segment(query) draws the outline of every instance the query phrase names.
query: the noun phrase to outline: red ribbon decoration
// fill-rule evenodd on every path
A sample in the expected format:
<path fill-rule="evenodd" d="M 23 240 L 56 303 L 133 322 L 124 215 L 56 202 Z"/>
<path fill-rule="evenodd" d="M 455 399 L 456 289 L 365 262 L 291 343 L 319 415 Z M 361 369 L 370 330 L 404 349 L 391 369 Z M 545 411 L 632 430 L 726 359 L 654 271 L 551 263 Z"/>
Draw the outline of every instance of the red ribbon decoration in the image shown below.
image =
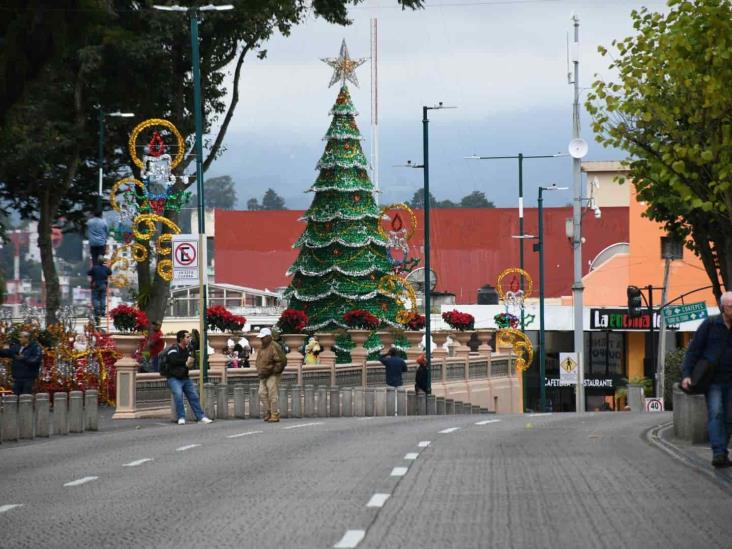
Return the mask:
<path fill-rule="evenodd" d="M 165 152 L 166 146 L 163 140 L 158 131 L 154 131 L 153 136 L 151 140 L 148 145 L 148 153 L 150 156 L 159 157 Z"/>

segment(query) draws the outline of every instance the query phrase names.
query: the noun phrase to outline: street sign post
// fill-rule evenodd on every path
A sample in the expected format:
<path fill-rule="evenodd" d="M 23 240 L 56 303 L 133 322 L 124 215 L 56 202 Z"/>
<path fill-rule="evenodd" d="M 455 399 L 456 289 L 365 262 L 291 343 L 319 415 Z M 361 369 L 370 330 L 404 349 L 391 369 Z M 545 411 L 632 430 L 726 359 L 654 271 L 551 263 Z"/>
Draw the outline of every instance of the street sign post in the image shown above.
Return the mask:
<path fill-rule="evenodd" d="M 698 302 L 689 304 L 675 305 L 668 306 L 663 309 L 663 313 L 664 319 L 667 325 L 677 324 L 691 321 L 702 320 L 708 317 L 706 302 Z"/>
<path fill-rule="evenodd" d="M 199 285 L 199 258 L 200 260 L 198 241 L 198 235 L 190 234 L 180 234 L 172 236 L 172 241 L 173 283 L 179 285 Z"/>

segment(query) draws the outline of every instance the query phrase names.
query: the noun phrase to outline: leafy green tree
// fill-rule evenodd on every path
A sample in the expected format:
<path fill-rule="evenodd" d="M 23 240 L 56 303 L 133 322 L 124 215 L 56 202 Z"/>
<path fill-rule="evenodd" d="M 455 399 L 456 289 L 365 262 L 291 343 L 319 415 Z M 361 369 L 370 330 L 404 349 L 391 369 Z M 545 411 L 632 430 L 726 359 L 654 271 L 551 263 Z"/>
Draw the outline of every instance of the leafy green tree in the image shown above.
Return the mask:
<path fill-rule="evenodd" d="M 285 200 L 281 197 L 272 189 L 268 187 L 268 189 L 263 196 L 260 209 L 265 210 L 283 210 L 287 209 L 285 206 Z"/>
<path fill-rule="evenodd" d="M 261 208 L 256 198 L 250 198 L 247 202 L 247 210 L 253 211 L 260 210 Z"/>
<path fill-rule="evenodd" d="M 424 206 L 424 195 L 423 190 L 417 190 L 413 195 L 409 203 L 410 207 L 416 209 L 422 209 Z M 429 195 L 430 205 L 431 208 L 437 207 L 437 201 L 431 191 Z"/>
<path fill-rule="evenodd" d="M 460 207 L 467 208 L 493 208 L 495 207 L 494 203 L 488 200 L 483 192 L 479 191 L 474 191 L 462 198 L 460 203 Z"/>
<path fill-rule="evenodd" d="M 624 149 L 628 153 L 627 166 L 639 199 L 649 204 L 645 216 L 665 224 L 666 230 L 688 238 L 687 245 L 701 260 L 717 297 L 721 294 L 722 286 L 730 288 L 732 272 L 732 115 L 732 39 L 732 6 L 729 0 L 669 0 L 667 14 L 657 13 L 642 8 L 631 13 L 636 34 L 611 43 L 615 50 L 609 68 L 618 73 L 617 81 L 595 80 L 586 103 L 598 141 L 606 146 Z M 610 56 L 609 51 L 601 46 L 600 54 Z"/>
<path fill-rule="evenodd" d="M 434 207 L 437 208 L 455 208 L 460 207 L 459 205 L 452 201 L 448 199 L 444 199 L 446 200 L 437 201 Z"/>
<path fill-rule="evenodd" d="M 237 196 L 233 180 L 230 176 L 226 175 L 208 179 L 204 183 L 204 205 L 206 209 L 212 209 L 216 208 L 230 210 L 235 208 L 237 201 Z M 188 203 L 188 207 L 196 207 L 198 203 L 197 195 L 193 194 Z"/>

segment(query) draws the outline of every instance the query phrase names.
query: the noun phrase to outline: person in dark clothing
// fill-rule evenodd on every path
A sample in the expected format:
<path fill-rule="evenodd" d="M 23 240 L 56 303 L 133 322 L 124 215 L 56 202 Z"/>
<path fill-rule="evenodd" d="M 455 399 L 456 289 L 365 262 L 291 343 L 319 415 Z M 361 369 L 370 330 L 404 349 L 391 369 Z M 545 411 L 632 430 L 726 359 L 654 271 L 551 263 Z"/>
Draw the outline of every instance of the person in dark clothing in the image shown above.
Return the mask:
<path fill-rule="evenodd" d="M 107 223 L 103 218 L 101 209 L 97 209 L 94 213 L 92 218 L 87 221 L 87 236 L 90 248 L 90 252 L 92 263 L 92 267 L 97 265 L 99 257 L 104 255 L 106 251 L 109 229 Z"/>
<path fill-rule="evenodd" d="M 175 403 L 178 424 L 183 426 L 186 422 L 183 395 L 185 395 L 198 422 L 206 424 L 213 422 L 203 412 L 195 386 L 189 377 L 189 370 L 187 365 L 191 352 L 191 335 L 185 330 L 179 330 L 176 335 L 176 343 L 163 351 L 166 370 L 167 384 L 173 395 Z"/>
<path fill-rule="evenodd" d="M 112 273 L 111 269 L 106 265 L 104 257 L 99 257 L 96 263 L 87 273 L 90 278 L 92 295 L 92 303 L 96 325 L 100 325 L 100 319 L 106 315 L 106 295 L 108 280 Z"/>
<path fill-rule="evenodd" d="M 42 351 L 37 342 L 31 340 L 30 333 L 24 331 L 19 334 L 19 340 L 14 342 L 7 349 L 0 349 L 0 357 L 12 358 L 11 371 L 14 383 L 12 388 L 15 395 L 26 394 L 32 394 L 34 382 L 38 376 L 42 360 Z"/>
<path fill-rule="evenodd" d="M 398 387 L 403 385 L 402 373 L 407 372 L 407 366 L 406 361 L 398 356 L 396 348 L 392 347 L 386 354 L 380 356 L 379 360 L 385 367 L 385 372 L 386 384 L 393 387 Z"/>
<path fill-rule="evenodd" d="M 418 394 L 424 393 L 425 394 L 431 394 L 431 389 L 429 386 L 427 363 L 425 355 L 421 354 L 417 359 L 418 367 L 415 376 L 415 392 Z"/>
<path fill-rule="evenodd" d="M 687 389 L 691 386 L 691 375 L 694 367 L 700 358 L 704 358 L 711 364 L 715 364 L 714 373 L 710 384 L 705 394 L 707 408 L 709 440 L 713 455 L 712 463 L 714 467 L 731 467 L 732 463 L 728 456 L 728 447 L 732 429 L 732 292 L 722 293 L 720 300 L 721 315 L 715 315 L 704 320 L 697 330 L 686 352 L 682 366 L 682 388 Z"/>

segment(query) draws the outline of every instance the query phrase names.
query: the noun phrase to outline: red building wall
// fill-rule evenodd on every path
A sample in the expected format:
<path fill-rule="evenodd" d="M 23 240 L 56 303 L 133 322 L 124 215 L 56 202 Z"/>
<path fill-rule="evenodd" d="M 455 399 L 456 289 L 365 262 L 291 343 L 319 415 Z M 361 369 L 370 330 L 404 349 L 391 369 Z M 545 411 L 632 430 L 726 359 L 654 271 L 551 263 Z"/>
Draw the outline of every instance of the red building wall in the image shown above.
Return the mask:
<path fill-rule="evenodd" d="M 438 277 L 437 290 L 455 293 L 458 304 L 469 304 L 477 302 L 477 290 L 485 284 L 495 285 L 498 274 L 507 267 L 519 267 L 519 241 L 511 237 L 518 234 L 518 211 L 514 208 L 476 209 L 431 209 L 431 264 Z M 215 210 L 215 243 L 216 281 L 261 289 L 272 289 L 290 283 L 285 273 L 297 256 L 298 250 L 291 247 L 305 227 L 305 223 L 297 221 L 304 211 L 235 211 Z M 565 220 L 572 216 L 571 208 L 545 208 L 544 232 L 545 248 L 545 285 L 547 298 L 570 294 L 573 275 L 573 251 L 565 233 Z M 602 219 L 595 219 L 591 211 L 583 218 L 583 234 L 586 240 L 583 250 L 583 275 L 589 271 L 588 262 L 608 245 L 629 240 L 628 207 L 602 208 Z M 538 254 L 532 251 L 532 240 L 524 241 L 525 266 L 535 281 L 535 295 L 538 294 Z M 422 227 L 423 211 L 415 210 L 419 228 L 410 242 L 412 255 L 421 257 L 423 249 Z M 537 209 L 525 209 L 525 234 L 537 234 Z"/>

